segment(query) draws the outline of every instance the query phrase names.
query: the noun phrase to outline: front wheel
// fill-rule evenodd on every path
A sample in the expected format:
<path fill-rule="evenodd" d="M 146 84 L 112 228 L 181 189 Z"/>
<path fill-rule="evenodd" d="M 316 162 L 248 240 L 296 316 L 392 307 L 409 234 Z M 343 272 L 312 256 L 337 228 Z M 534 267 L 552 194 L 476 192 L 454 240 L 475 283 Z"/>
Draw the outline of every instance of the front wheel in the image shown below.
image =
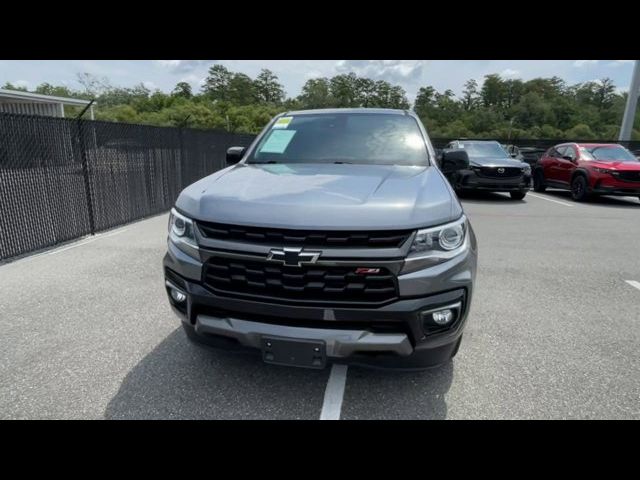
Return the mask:
<path fill-rule="evenodd" d="M 581 175 L 577 175 L 571 182 L 571 195 L 573 200 L 579 202 L 584 201 L 588 199 L 588 188 L 587 181 L 585 177 Z"/>
<path fill-rule="evenodd" d="M 526 191 L 524 192 L 520 191 L 522 192 L 510 192 L 510 195 L 513 200 L 521 200 L 525 197 L 527 192 Z"/>
<path fill-rule="evenodd" d="M 541 193 L 545 191 L 546 187 L 542 170 L 536 170 L 534 174 L 533 181 L 533 185 L 534 191 Z"/>

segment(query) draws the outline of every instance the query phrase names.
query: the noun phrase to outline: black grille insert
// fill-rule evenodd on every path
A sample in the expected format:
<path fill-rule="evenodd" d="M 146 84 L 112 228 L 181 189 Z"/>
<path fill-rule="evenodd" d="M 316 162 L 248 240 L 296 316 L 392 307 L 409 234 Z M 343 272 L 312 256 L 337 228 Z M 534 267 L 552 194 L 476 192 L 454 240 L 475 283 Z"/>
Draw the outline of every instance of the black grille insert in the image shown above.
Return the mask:
<path fill-rule="evenodd" d="M 204 285 L 219 294 L 235 296 L 258 296 L 297 302 L 340 302 L 372 304 L 384 303 L 397 297 L 397 289 L 395 276 L 385 268 L 381 268 L 378 274 L 357 274 L 355 266 L 336 267 L 330 266 L 312 265 L 300 267 L 290 267 L 270 262 L 232 259 L 223 257 L 213 257 L 205 265 L 203 272 L 203 281 Z"/>
<path fill-rule="evenodd" d="M 485 177 L 494 178 L 508 178 L 517 177 L 523 174 L 520 167 L 481 167 L 479 170 L 480 175 Z"/>
<path fill-rule="evenodd" d="M 411 230 L 367 231 L 323 231 L 278 229 L 197 222 L 198 227 L 202 235 L 207 238 L 284 246 L 335 247 L 393 248 L 401 246 L 407 239 L 412 232 Z"/>
<path fill-rule="evenodd" d="M 620 180 L 634 182 L 640 182 L 640 171 L 620 171 L 616 172 L 615 177 L 619 178 Z"/>

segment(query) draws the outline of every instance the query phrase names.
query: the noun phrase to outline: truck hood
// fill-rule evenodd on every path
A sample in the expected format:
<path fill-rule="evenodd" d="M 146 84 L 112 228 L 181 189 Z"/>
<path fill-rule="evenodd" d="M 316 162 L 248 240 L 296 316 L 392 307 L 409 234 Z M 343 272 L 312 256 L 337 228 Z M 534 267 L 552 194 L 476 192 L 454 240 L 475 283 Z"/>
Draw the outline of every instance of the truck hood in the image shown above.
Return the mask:
<path fill-rule="evenodd" d="M 417 228 L 441 224 L 459 218 L 462 208 L 447 181 L 435 166 L 363 165 L 359 164 L 270 164 L 262 165 L 241 163 L 204 178 L 183 190 L 175 205 L 186 215 L 194 219 L 218 223 L 294 229 L 375 230 Z"/>
<path fill-rule="evenodd" d="M 517 160 L 507 157 L 470 157 L 470 165 L 475 166 L 484 166 L 507 167 L 516 167 L 521 168 L 527 164 L 521 161 Z"/>

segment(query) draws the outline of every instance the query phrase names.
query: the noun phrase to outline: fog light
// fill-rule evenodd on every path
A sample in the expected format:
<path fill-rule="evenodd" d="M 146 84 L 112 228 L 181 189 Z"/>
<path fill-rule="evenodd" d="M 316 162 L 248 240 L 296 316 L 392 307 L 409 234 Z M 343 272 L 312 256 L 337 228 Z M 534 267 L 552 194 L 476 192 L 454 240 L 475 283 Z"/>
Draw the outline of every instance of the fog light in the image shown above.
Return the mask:
<path fill-rule="evenodd" d="M 180 303 L 184 302 L 186 299 L 186 295 L 182 292 L 174 288 L 170 288 L 170 294 L 172 298 L 175 302 Z"/>
<path fill-rule="evenodd" d="M 438 311 L 432 313 L 432 318 L 435 323 L 442 326 L 446 325 L 452 321 L 454 317 L 454 312 L 450 309 L 446 309 Z"/>

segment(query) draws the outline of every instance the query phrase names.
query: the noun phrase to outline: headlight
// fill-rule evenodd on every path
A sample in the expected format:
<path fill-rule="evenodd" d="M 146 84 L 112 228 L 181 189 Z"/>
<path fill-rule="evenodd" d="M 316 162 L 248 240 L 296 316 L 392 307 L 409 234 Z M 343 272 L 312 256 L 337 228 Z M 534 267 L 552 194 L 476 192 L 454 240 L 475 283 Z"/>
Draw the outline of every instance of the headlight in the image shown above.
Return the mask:
<path fill-rule="evenodd" d="M 456 221 L 441 226 L 422 229 L 417 232 L 401 273 L 408 273 L 441 263 L 463 253 L 468 247 L 468 226 L 466 217 L 464 215 Z"/>
<path fill-rule="evenodd" d="M 192 220 L 179 213 L 173 208 L 170 213 L 168 229 L 170 238 L 175 242 L 181 242 L 186 243 L 192 246 L 197 247 L 194 231 L 194 226 Z"/>
<path fill-rule="evenodd" d="M 614 172 L 612 170 L 604 168 L 594 167 L 593 167 L 597 172 L 605 174 L 613 174 Z"/>
<path fill-rule="evenodd" d="M 523 174 L 527 175 L 531 174 L 531 169 L 530 165 L 527 165 L 523 167 L 522 166 L 521 170 Z"/>

